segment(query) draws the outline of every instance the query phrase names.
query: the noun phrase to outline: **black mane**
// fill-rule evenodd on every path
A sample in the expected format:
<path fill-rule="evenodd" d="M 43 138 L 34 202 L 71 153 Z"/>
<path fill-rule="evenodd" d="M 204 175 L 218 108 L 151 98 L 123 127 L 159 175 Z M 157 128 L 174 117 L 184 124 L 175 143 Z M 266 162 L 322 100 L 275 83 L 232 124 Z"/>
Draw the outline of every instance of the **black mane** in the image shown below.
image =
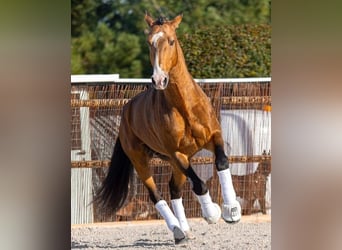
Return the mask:
<path fill-rule="evenodd" d="M 163 25 L 167 20 L 165 17 L 159 16 L 157 20 L 152 24 L 156 25 Z"/>

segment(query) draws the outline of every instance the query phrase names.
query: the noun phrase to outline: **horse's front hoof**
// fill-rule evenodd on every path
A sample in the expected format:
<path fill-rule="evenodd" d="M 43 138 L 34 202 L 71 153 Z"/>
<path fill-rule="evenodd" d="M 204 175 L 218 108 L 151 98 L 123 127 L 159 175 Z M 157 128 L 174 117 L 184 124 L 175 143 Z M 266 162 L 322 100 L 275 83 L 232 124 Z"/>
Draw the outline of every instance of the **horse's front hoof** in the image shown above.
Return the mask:
<path fill-rule="evenodd" d="M 233 224 L 239 222 L 241 218 L 241 207 L 239 202 L 237 200 L 236 203 L 233 205 L 229 205 L 223 204 L 223 209 L 222 218 L 223 218 L 225 222 Z"/>
<path fill-rule="evenodd" d="M 179 227 L 175 226 L 173 230 L 174 238 L 176 246 L 177 245 L 186 243 L 187 240 L 185 232 L 180 229 Z"/>
<path fill-rule="evenodd" d="M 215 203 L 213 203 L 214 207 L 216 211 L 216 212 L 217 213 L 210 216 L 203 215 L 204 219 L 209 223 L 207 224 L 214 224 L 218 222 L 221 216 L 221 210 L 219 205 Z"/>

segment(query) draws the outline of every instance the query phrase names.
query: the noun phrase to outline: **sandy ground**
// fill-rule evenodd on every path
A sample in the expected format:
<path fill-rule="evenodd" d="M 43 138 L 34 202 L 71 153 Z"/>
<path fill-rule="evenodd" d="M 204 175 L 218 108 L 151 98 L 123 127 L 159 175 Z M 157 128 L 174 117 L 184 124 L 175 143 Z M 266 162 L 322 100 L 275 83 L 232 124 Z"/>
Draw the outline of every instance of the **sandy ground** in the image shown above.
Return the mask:
<path fill-rule="evenodd" d="M 234 225 L 225 223 L 222 219 L 216 224 L 208 225 L 204 219 L 199 218 L 193 219 L 189 219 L 189 223 L 192 228 L 192 232 L 196 239 L 189 240 L 185 245 L 175 245 L 172 233 L 168 230 L 164 220 L 132 222 L 99 223 L 83 225 L 73 225 L 71 229 L 71 249 L 122 249 L 126 250 L 133 249 L 194 249 L 198 250 L 219 249 L 244 249 L 271 249 L 271 220 L 270 215 L 253 215 L 251 216 L 243 216 L 240 222 Z"/>

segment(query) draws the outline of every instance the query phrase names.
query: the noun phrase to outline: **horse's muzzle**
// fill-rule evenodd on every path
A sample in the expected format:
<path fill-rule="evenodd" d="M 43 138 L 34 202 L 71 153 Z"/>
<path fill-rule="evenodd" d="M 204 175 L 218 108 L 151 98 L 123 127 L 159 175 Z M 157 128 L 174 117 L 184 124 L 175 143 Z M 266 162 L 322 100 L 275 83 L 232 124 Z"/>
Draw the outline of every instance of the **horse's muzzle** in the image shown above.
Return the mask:
<path fill-rule="evenodd" d="M 152 75 L 151 80 L 152 78 L 152 86 L 157 90 L 162 90 L 166 89 L 167 86 L 169 81 L 169 77 L 166 75 Z"/>

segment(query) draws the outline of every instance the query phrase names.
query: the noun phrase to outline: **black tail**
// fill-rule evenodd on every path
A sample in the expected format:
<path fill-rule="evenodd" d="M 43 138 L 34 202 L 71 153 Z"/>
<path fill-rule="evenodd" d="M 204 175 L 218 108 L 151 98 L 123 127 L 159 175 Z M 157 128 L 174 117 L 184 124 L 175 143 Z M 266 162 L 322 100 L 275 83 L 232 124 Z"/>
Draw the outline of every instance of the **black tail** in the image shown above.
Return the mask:
<path fill-rule="evenodd" d="M 132 178 L 134 172 L 133 170 L 133 166 L 130 160 L 123 150 L 119 138 L 118 138 L 115 145 L 108 173 L 106 177 L 96 195 L 95 202 L 103 208 L 110 208 L 116 210 L 120 209 L 124 204 L 128 194 L 129 190 L 129 183 Z"/>

